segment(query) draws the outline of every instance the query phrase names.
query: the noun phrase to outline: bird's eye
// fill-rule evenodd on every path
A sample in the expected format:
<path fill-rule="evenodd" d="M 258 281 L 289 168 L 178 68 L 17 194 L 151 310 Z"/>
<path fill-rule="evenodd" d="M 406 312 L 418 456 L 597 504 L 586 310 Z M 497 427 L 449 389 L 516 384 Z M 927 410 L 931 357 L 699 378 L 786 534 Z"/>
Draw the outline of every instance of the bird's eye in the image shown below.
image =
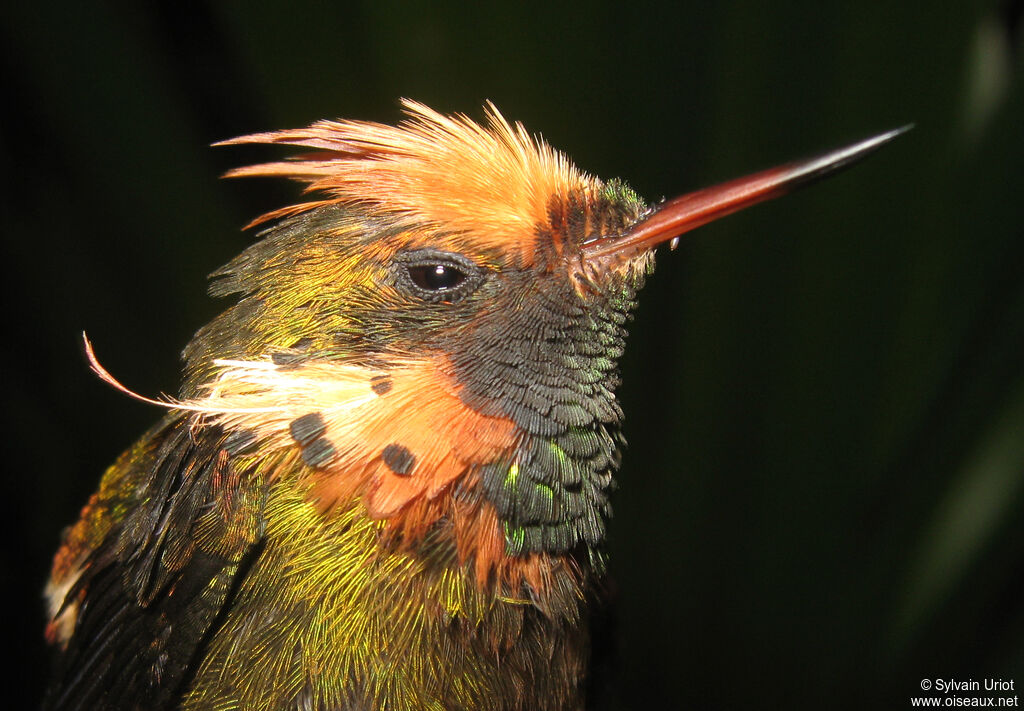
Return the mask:
<path fill-rule="evenodd" d="M 471 260 L 460 254 L 428 248 L 399 253 L 395 258 L 395 284 L 408 294 L 420 300 L 431 302 L 453 303 L 473 292 L 485 280 L 487 272 Z"/>
<path fill-rule="evenodd" d="M 411 265 L 407 267 L 409 276 L 416 286 L 432 291 L 441 291 L 451 289 L 464 282 L 467 276 L 460 269 L 448 264 L 430 264 L 428 265 Z"/>

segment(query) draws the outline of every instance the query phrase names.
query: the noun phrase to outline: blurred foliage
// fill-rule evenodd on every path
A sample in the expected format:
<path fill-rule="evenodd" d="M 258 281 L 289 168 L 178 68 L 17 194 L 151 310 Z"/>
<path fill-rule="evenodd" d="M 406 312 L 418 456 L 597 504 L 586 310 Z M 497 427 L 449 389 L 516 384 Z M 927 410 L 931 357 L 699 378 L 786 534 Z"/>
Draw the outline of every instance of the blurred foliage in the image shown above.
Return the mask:
<path fill-rule="evenodd" d="M 473 4 L 411 2 L 64 2 L 7 4 L 2 11 L 4 266 L 7 487 L 2 568 L 13 605 L 14 676 L 31 700 L 38 694 L 45 664 L 39 594 L 60 527 L 73 520 L 103 468 L 159 414 L 108 389 L 86 371 L 78 334 L 86 328 L 107 368 L 139 393 L 175 392 L 179 352 L 194 330 L 224 306 L 204 296 L 205 276 L 253 239 L 237 229 L 254 215 L 295 199 L 293 185 L 216 180 L 225 169 L 266 156 L 266 152 L 205 147 L 217 139 L 334 116 L 394 121 L 400 95 L 479 117 L 488 98 L 596 174 L 623 177 L 654 200 L 913 121 L 917 129 L 858 168 L 817 187 L 702 229 L 662 257 L 634 325 L 622 389 L 629 439 L 613 525 L 616 661 L 602 675 L 601 708 L 905 708 L 923 677 L 1024 679 L 1024 101 L 1019 3 L 804 2 Z"/>

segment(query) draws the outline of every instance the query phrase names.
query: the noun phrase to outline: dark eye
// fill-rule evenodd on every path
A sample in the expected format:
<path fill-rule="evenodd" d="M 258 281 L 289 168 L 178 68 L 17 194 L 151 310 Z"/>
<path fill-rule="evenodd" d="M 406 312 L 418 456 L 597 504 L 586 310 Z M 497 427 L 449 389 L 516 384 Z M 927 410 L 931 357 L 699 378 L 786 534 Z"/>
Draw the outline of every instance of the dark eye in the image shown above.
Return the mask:
<path fill-rule="evenodd" d="M 459 269 L 449 264 L 431 264 L 427 265 L 408 265 L 408 273 L 414 284 L 421 288 L 433 291 L 441 291 L 454 288 L 465 281 L 467 275 Z"/>
<path fill-rule="evenodd" d="M 396 254 L 394 266 L 395 284 L 402 290 L 420 300 L 438 303 L 454 303 L 476 290 L 486 278 L 488 272 L 463 255 L 429 248 L 424 248 Z"/>

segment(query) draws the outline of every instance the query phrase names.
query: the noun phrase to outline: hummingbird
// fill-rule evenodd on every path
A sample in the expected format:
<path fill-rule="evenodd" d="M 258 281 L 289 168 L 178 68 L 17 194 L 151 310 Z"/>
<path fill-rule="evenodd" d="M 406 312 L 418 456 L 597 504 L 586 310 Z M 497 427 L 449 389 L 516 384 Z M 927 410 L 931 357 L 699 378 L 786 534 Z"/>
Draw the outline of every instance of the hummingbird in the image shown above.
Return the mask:
<path fill-rule="evenodd" d="M 246 135 L 217 145 L 274 144 L 303 149 L 290 157 L 230 171 L 232 177 L 275 176 L 304 183 L 307 200 L 258 217 L 260 239 L 212 275 L 211 295 L 236 299 L 185 346 L 183 384 L 178 397 L 153 400 L 168 412 L 108 469 L 56 554 L 46 592 L 50 609 L 45 635 L 56 656 L 45 709 L 405 710 L 410 709 L 569 710 L 585 708 L 591 611 L 600 603 L 607 569 L 605 546 L 615 474 L 621 461 L 623 412 L 615 396 L 627 324 L 658 247 L 705 223 L 834 173 L 890 141 L 905 128 L 653 205 L 620 181 L 596 179 L 488 103 L 483 123 L 405 100 L 405 118 L 395 125 L 349 120 L 320 121 L 304 128 Z M 86 341 L 91 366 L 104 380 L 130 393 L 103 369 Z"/>

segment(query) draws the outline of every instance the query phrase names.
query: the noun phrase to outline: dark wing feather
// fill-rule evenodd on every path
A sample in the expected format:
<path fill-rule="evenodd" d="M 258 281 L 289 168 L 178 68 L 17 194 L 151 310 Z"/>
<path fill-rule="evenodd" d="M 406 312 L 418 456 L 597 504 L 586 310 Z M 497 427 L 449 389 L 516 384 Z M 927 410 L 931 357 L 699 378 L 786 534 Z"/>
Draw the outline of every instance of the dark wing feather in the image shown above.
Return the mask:
<path fill-rule="evenodd" d="M 109 512 L 116 523 L 90 553 L 82 575 L 66 598 L 80 604 L 72 636 L 59 656 L 44 706 L 45 710 L 164 709 L 176 706 L 231 595 L 258 551 L 262 532 L 263 484 L 232 455 L 228 436 L 218 427 L 197 426 L 184 414 L 169 417 L 120 464 L 138 471 L 113 473 L 133 489 L 109 506 L 122 506 L 124 513 Z"/>

